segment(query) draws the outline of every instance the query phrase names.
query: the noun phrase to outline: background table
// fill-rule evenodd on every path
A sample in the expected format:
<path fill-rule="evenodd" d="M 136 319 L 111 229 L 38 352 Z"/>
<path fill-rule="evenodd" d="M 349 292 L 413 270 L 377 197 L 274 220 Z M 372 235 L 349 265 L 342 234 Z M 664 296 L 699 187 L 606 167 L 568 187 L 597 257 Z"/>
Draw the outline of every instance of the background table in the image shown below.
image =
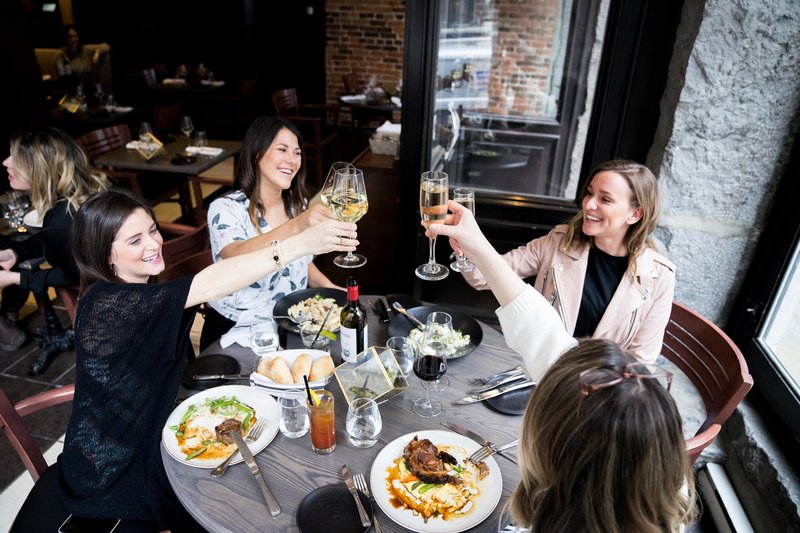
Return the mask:
<path fill-rule="evenodd" d="M 340 472 L 341 464 L 347 464 L 353 473 L 363 472 L 368 481 L 373 460 L 384 446 L 396 438 L 410 432 L 426 430 L 446 430 L 439 422 L 449 421 L 473 430 L 491 441 L 502 444 L 517 438 L 522 417 L 504 415 L 492 410 L 482 402 L 468 405 L 453 405 L 453 401 L 466 395 L 466 391 L 474 387 L 470 378 L 484 376 L 507 369 L 520 363 L 522 359 L 507 347 L 501 333 L 481 323 L 484 336 L 481 345 L 471 354 L 448 362 L 447 375 L 451 382 L 449 389 L 434 394 L 443 403 L 444 411 L 439 417 L 427 419 L 418 416 L 411 411 L 412 402 L 426 393 L 413 372 L 409 377 L 410 387 L 406 392 L 380 405 L 383 427 L 377 445 L 366 449 L 357 449 L 347 442 L 345 424 L 347 408 L 335 377 L 329 388 L 335 394 L 337 449 L 329 455 L 318 455 L 311 450 L 309 435 L 296 439 L 288 439 L 279 432 L 271 444 L 255 457 L 262 474 L 281 507 L 282 514 L 272 518 L 250 471 L 244 463 L 231 466 L 222 478 L 212 479 L 209 469 L 195 468 L 175 461 L 162 446 L 162 459 L 169 479 L 180 501 L 198 522 L 210 531 L 223 532 L 297 531 L 296 510 L 304 496 L 320 486 L 343 483 Z M 468 531 L 496 531 L 502 507 L 520 480 L 516 465 L 501 457 L 495 456 L 503 478 L 503 492 L 500 502 L 488 519 Z M 369 314 L 369 345 L 386 345 L 387 325 L 379 321 L 368 304 L 374 297 L 366 295 L 360 298 Z M 224 353 L 237 357 L 244 372 L 248 371 L 257 357 L 251 350 L 237 345 L 223 350 L 216 342 L 203 353 Z M 408 531 L 376 509 L 385 532 Z M 289 348 L 300 346 L 299 336 L 289 334 Z"/>

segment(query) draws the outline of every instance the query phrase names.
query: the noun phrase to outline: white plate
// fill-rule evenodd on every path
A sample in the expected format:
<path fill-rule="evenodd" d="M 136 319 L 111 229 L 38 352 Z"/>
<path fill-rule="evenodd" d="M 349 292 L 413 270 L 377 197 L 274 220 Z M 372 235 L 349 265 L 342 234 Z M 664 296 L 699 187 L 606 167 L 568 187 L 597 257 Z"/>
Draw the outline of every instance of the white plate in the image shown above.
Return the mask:
<path fill-rule="evenodd" d="M 254 443 L 248 443 L 250 449 L 254 455 L 264 449 L 274 438 L 278 431 L 279 415 L 279 407 L 275 399 L 266 392 L 248 386 L 238 385 L 225 385 L 202 391 L 184 400 L 170 415 L 162 431 L 162 442 L 164 447 L 171 456 L 178 461 L 190 466 L 202 468 L 215 468 L 222 460 L 218 458 L 212 459 L 197 459 L 185 460 L 186 455 L 180 450 L 176 436 L 169 426 L 177 425 L 190 405 L 203 405 L 207 398 L 215 398 L 223 396 L 234 396 L 242 402 L 254 408 L 257 418 L 265 418 L 266 424 L 259 438 Z M 230 464 L 236 464 L 242 462 L 241 456 L 237 454 Z"/>
<path fill-rule="evenodd" d="M 285 390 L 292 389 L 305 389 L 305 383 L 285 384 L 279 384 L 267 377 L 257 373 L 256 370 L 261 359 L 259 358 L 253 365 L 252 372 L 250 378 L 252 384 L 261 387 L 274 391 L 278 393 Z M 312 363 L 323 356 L 330 356 L 329 353 L 321 350 L 303 349 L 293 349 L 273 352 L 263 357 L 273 358 L 278 356 L 283 357 L 290 369 L 296 358 L 305 353 L 311 356 Z M 328 378 L 308 383 L 310 387 L 315 389 L 324 387 L 331 381 L 332 373 Z"/>
<path fill-rule="evenodd" d="M 390 495 L 386 487 L 387 470 L 396 458 L 402 456 L 405 446 L 416 436 L 420 439 L 428 439 L 435 445 L 446 445 L 459 446 L 471 454 L 481 447 L 475 441 L 453 432 L 437 430 L 424 430 L 404 435 L 387 444 L 374 460 L 370 474 L 370 485 L 377 504 L 391 520 L 413 531 L 424 531 L 428 533 L 455 533 L 467 530 L 485 521 L 496 507 L 502 495 L 503 486 L 502 475 L 497 464 L 492 457 L 485 460 L 490 472 L 478 485 L 480 493 L 474 500 L 475 510 L 463 517 L 446 521 L 439 518 L 429 518 L 426 524 L 421 516 L 415 516 L 411 510 L 404 508 L 395 508 L 390 502 Z"/>
<path fill-rule="evenodd" d="M 39 216 L 38 212 L 34 209 L 25 214 L 23 218 L 23 223 L 29 227 L 40 228 L 42 227 L 42 221 Z"/>

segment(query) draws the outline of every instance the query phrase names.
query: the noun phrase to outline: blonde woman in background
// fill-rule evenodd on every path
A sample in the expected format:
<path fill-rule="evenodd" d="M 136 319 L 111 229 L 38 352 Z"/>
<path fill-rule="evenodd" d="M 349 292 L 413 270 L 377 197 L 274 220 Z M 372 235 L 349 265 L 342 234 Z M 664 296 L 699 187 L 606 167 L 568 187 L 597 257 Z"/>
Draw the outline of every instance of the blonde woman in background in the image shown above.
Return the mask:
<path fill-rule="evenodd" d="M 106 177 L 93 169 L 81 148 L 63 131 L 53 128 L 45 128 L 16 135 L 11 139 L 9 156 L 3 162 L 12 189 L 29 193 L 32 206 L 41 217 L 42 227 L 40 232 L 27 240 L 19 242 L 8 240 L 0 241 L 0 287 L 4 290 L 0 304 L 0 349 L 11 351 L 19 349 L 25 343 L 25 334 L 16 324 L 19 311 L 27 298 L 28 291 L 41 292 L 50 287 L 77 285 L 80 279 L 70 254 L 69 237 L 73 218 L 80 206 L 91 194 L 110 187 Z M 43 256 L 53 268 L 41 270 L 19 270 L 18 266 L 21 261 Z"/>

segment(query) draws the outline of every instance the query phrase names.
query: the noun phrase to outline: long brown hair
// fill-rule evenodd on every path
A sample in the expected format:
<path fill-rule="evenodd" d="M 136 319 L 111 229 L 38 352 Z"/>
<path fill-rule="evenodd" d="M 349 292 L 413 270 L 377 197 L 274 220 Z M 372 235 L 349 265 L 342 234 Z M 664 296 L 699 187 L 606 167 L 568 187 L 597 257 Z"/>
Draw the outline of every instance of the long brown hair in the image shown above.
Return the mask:
<path fill-rule="evenodd" d="M 647 247 L 655 249 L 655 244 L 652 238 L 652 233 L 656 228 L 660 211 L 660 206 L 658 182 L 652 172 L 645 166 L 631 160 L 613 160 L 598 165 L 591 172 L 589 178 L 582 187 L 580 198 L 584 198 L 595 175 L 604 171 L 609 171 L 618 174 L 624 178 L 628 184 L 631 191 L 631 206 L 641 208 L 642 214 L 640 220 L 630 226 L 624 238 L 630 265 L 634 264 L 635 260 Z M 564 252 L 574 245 L 575 240 L 587 242 L 592 242 L 592 238 L 583 233 L 582 228 L 585 213 L 582 208 L 568 223 L 568 230 L 561 247 Z"/>
<path fill-rule="evenodd" d="M 115 189 L 96 193 L 86 200 L 76 215 L 72 227 L 70 238 L 71 249 L 80 274 L 80 292 L 82 293 L 97 281 L 125 283 L 117 275 L 110 261 L 113 243 L 120 228 L 135 210 L 142 209 L 155 219 L 152 209 L 147 201 L 130 191 L 122 189 Z"/>
<path fill-rule="evenodd" d="M 292 218 L 304 210 L 308 199 L 308 192 L 306 186 L 306 162 L 302 137 L 296 125 L 290 121 L 277 117 L 258 117 L 249 127 L 244 139 L 240 156 L 238 170 L 236 174 L 236 188 L 241 189 L 250 202 L 248 212 L 251 221 L 256 228 L 260 228 L 259 219 L 264 215 L 264 207 L 260 200 L 259 173 L 259 162 L 279 132 L 283 129 L 287 129 L 295 135 L 301 150 L 301 164 L 289 188 L 284 190 L 281 194 L 287 216 Z"/>
<path fill-rule="evenodd" d="M 519 526 L 528 527 L 538 533 L 570 531 L 613 532 L 653 532 L 676 531 L 680 525 L 690 523 L 694 516 L 694 484 L 685 446 L 680 415 L 669 392 L 655 380 L 628 379 L 583 397 L 579 380 L 582 371 L 598 367 L 613 367 L 621 371 L 635 359 L 613 342 L 588 338 L 558 359 L 541 379 L 527 406 L 523 421 L 518 458 L 521 481 L 509 500 L 508 507 Z"/>

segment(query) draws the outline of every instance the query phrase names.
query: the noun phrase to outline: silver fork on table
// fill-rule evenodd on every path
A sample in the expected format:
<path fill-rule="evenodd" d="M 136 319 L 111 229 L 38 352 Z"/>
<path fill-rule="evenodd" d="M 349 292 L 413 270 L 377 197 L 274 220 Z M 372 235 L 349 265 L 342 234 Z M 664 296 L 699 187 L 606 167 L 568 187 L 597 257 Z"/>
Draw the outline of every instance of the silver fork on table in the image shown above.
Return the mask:
<path fill-rule="evenodd" d="M 500 380 L 506 377 L 517 374 L 522 375 L 524 371 L 520 365 L 500 373 L 489 376 L 485 378 L 473 378 L 472 380 L 475 384 L 482 385 L 486 385 L 491 382 L 495 382 Z"/>
<path fill-rule="evenodd" d="M 261 417 L 251 429 L 245 439 L 248 443 L 256 441 L 260 436 L 266 424 L 266 418 Z M 228 467 L 233 457 L 239 453 L 237 448 L 213 470 L 211 472 L 212 477 L 218 477 L 224 474 Z"/>
<path fill-rule="evenodd" d="M 375 500 L 371 493 L 364 476 L 363 473 L 357 473 L 352 477 L 357 489 L 361 490 L 370 500 L 373 508 L 372 523 L 376 533 L 384 533 L 379 523 L 375 508 Z"/>
<path fill-rule="evenodd" d="M 494 454 L 516 446 L 520 440 L 517 439 L 507 444 L 493 448 L 486 446 L 480 448 L 467 458 L 467 461 L 477 465 L 479 463 Z"/>

